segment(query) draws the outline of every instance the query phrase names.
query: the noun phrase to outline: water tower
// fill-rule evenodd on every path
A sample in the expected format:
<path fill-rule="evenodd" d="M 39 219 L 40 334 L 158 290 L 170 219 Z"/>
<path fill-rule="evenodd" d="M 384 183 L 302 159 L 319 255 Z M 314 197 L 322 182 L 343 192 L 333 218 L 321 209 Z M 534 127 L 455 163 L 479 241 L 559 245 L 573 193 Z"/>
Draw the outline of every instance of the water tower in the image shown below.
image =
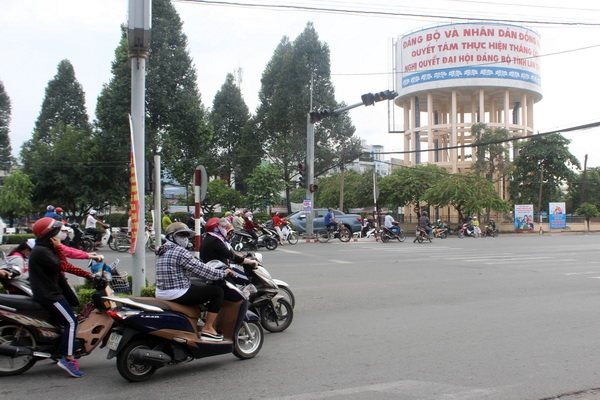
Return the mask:
<path fill-rule="evenodd" d="M 443 167 L 452 173 L 463 173 L 469 171 L 476 153 L 468 146 L 473 140 L 470 130 L 472 125 L 479 122 L 485 123 L 493 130 L 497 128 L 506 128 L 514 138 L 524 137 L 533 134 L 533 105 L 542 98 L 539 58 L 540 36 L 534 31 L 525 27 L 509 24 L 474 22 L 441 25 L 411 32 L 403 36 L 394 44 L 396 77 L 396 90 L 399 94 L 394 103 L 403 109 L 403 119 L 404 149 L 414 151 L 405 155 L 405 164 L 432 163 Z"/>

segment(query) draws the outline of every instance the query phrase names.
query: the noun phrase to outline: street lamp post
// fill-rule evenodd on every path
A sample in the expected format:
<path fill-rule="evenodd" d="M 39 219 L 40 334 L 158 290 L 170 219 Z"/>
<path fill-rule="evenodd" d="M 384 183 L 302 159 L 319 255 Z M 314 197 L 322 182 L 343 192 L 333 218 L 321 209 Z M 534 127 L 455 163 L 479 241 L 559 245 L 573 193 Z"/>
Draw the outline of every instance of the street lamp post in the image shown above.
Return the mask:
<path fill-rule="evenodd" d="M 151 14 L 151 0 L 129 0 L 128 33 L 128 53 L 131 66 L 131 122 L 133 134 L 133 147 L 135 152 L 134 159 L 138 185 L 139 211 L 137 232 L 143 233 L 145 229 L 144 215 L 145 211 L 145 179 L 139 179 L 145 176 L 145 85 L 146 63 L 150 46 Z M 132 291 L 134 295 L 140 295 L 141 289 L 145 284 L 145 244 L 143 240 L 137 240 L 132 256 Z"/>

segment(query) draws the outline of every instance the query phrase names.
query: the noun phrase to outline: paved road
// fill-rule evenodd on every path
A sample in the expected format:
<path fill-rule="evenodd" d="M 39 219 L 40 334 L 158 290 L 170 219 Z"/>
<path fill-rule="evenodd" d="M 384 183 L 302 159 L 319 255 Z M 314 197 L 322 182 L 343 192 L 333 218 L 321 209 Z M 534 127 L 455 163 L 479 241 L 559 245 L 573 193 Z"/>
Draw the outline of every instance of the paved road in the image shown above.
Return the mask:
<path fill-rule="evenodd" d="M 522 235 L 480 239 L 447 239 L 423 244 L 365 241 L 323 244 L 303 243 L 264 253 L 264 264 L 274 276 L 291 284 L 297 299 L 294 322 L 286 332 L 268 335 L 261 353 L 252 360 L 240 361 L 228 354 L 158 371 L 151 381 L 139 384 L 126 383 L 117 373 L 113 361 L 106 361 L 103 349 L 80 361 L 86 378 L 71 379 L 49 362 L 42 362 L 22 376 L 0 379 L 3 399 L 94 399 L 98 398 L 151 399 L 193 398 L 214 399 L 511 399 L 595 399 L 594 388 L 600 387 L 597 353 L 600 331 L 600 236 L 572 235 Z M 130 271 L 129 255 L 119 254 L 122 270 Z M 153 280 L 152 255 L 148 253 L 148 279 Z M 107 250 L 103 252 L 109 261 L 118 254 Z"/>

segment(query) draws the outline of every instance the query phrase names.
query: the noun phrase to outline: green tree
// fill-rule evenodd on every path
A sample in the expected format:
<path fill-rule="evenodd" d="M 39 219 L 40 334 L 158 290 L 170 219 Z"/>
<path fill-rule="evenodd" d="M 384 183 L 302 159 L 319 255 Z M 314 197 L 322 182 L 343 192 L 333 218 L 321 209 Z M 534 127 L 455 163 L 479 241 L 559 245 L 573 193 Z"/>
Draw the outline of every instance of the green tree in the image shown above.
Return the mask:
<path fill-rule="evenodd" d="M 250 177 L 246 181 L 249 193 L 246 199 L 246 206 L 250 209 L 257 209 L 265 210 L 267 205 L 277 204 L 281 202 L 281 197 L 280 192 L 285 188 L 285 184 L 281 179 L 281 172 L 278 167 L 271 164 L 257 166 L 253 171 Z"/>
<path fill-rule="evenodd" d="M 330 51 L 328 45 L 320 42 L 313 25 L 309 22 L 302 33 L 291 43 L 287 37 L 283 37 L 262 75 L 258 109 L 254 123 L 257 129 L 255 139 L 262 140 L 268 158 L 283 172 L 281 178 L 286 184 L 286 198 L 290 198 L 292 182 L 297 173 L 297 164 L 306 160 L 306 145 L 307 115 L 312 101 L 318 108 L 335 109 L 339 106 L 335 99 L 333 86 L 330 77 Z M 348 140 L 353 136 L 355 130 L 346 114 L 334 118 L 327 118 L 315 125 L 315 178 L 327 172 L 338 164 L 342 148 L 349 150 Z M 288 199 L 288 212 L 291 204 Z M 353 145 L 360 145 L 356 140 Z"/>
<path fill-rule="evenodd" d="M 34 204 L 50 204 L 59 205 L 64 209 L 67 216 L 84 215 L 91 206 L 101 208 L 104 204 L 105 199 L 104 192 L 98 187 L 95 172 L 95 161 L 93 157 L 93 142 L 89 140 L 89 133 L 59 123 L 48 134 L 49 143 L 41 142 L 36 145 L 36 151 L 27 155 L 25 159 L 24 171 L 30 175 L 32 182 L 35 186 L 34 197 Z"/>
<path fill-rule="evenodd" d="M 202 208 L 206 213 L 208 215 L 213 215 L 220 204 L 222 210 L 229 210 L 234 207 L 238 207 L 245 202 L 240 193 L 234 189 L 229 187 L 224 180 L 214 179 L 209 182 L 208 184 L 206 197 L 202 203 Z"/>
<path fill-rule="evenodd" d="M 465 216 L 479 214 L 483 212 L 492 210 L 501 212 L 508 211 L 510 207 L 509 203 L 500 198 L 493 184 L 484 178 L 476 176 L 467 176 L 455 174 L 448 174 L 444 179 L 440 179 L 433 183 L 425 192 L 421 198 L 431 206 L 444 207 L 442 206 L 451 205 L 457 210 L 460 220 L 464 220 Z"/>
<path fill-rule="evenodd" d="M 232 174 L 235 178 L 236 184 L 240 183 L 237 178 L 248 174 L 243 174 L 244 169 L 253 169 L 254 165 L 241 164 L 240 158 L 244 135 L 244 129 L 250 118 L 249 110 L 243 99 L 240 88 L 235 83 L 233 74 L 227 74 L 225 82 L 215 96 L 213 102 L 213 107 L 210 113 L 210 121 L 213 127 L 214 135 L 209 147 L 214 149 L 211 163 L 214 167 L 214 173 L 225 178 L 231 187 Z M 257 154 L 254 158 L 255 165 L 260 162 L 261 154 Z"/>
<path fill-rule="evenodd" d="M 371 171 L 367 171 L 361 174 L 353 170 L 350 170 L 344 173 L 344 208 L 335 207 L 340 197 L 342 174 L 334 174 L 323 177 L 317 180 L 318 189 L 315 194 L 315 202 L 317 207 L 333 207 L 345 210 L 349 208 L 367 207 L 373 205 L 373 182 L 372 184 L 373 175 Z M 305 190 L 303 189 L 301 194 L 305 197 Z M 304 197 L 299 198 L 300 202 Z"/>
<path fill-rule="evenodd" d="M 520 142 L 515 145 L 519 152 L 514 162 L 514 168 L 509 190 L 512 200 L 518 204 L 532 204 L 536 207 L 538 212 L 543 209 L 543 205 L 551 201 L 560 200 L 560 185 L 574 180 L 575 174 L 573 167 L 581 169 L 578 159 L 568 151 L 568 146 L 571 141 L 559 134 L 552 134 L 543 136 L 537 136 L 525 141 Z"/>
<path fill-rule="evenodd" d="M 187 37 L 182 32 L 182 21 L 169 0 L 154 0 L 152 14 L 152 33 L 146 80 L 146 158 L 151 159 L 156 154 L 160 154 L 162 166 L 173 180 L 186 187 L 192 184 L 195 167 L 205 162 L 211 133 L 207 121 L 207 114 L 204 108 L 197 88 L 196 75 L 187 48 Z M 100 95 L 97 102 L 98 150 L 98 157 L 105 168 L 104 177 L 112 176 L 113 186 L 117 187 L 123 199 L 128 199 L 129 162 L 131 145 L 128 114 L 131 108 L 131 74 L 127 48 L 126 32 L 122 26 L 122 35 L 112 67 L 113 76 Z"/>
<path fill-rule="evenodd" d="M 11 155 L 12 149 L 10 143 L 9 132 L 9 128 L 11 117 L 11 104 L 10 99 L 5 90 L 3 82 L 0 80 L 0 170 L 8 172 L 15 161 Z"/>
<path fill-rule="evenodd" d="M 472 126 L 471 133 L 475 138 L 473 143 L 476 147 L 475 150 L 477 157 L 473 165 L 473 169 L 475 173 L 491 181 L 501 178 L 509 172 L 510 164 L 508 157 L 509 151 L 506 145 L 506 141 L 509 137 L 509 131 L 503 128 L 497 128 L 493 130 L 484 123 L 477 123 Z"/>
<path fill-rule="evenodd" d="M 593 168 L 590 168 L 577 175 L 573 180 L 569 182 L 569 197 L 570 205 L 569 209 L 573 210 L 578 208 L 582 204 L 586 202 L 596 205 L 597 208 L 600 207 L 600 167 Z"/>
<path fill-rule="evenodd" d="M 45 95 L 38 118 L 35 123 L 33 140 L 27 143 L 28 148 L 35 151 L 35 146 L 39 143 L 50 143 L 50 131 L 59 124 L 63 124 L 74 128 L 90 135 L 92 130 L 89 120 L 85 105 L 85 94 L 81 85 L 76 78 L 74 68 L 70 61 L 65 59 L 60 61 L 57 68 L 57 72 L 53 79 L 49 81 L 45 91 Z"/>
<path fill-rule="evenodd" d="M 25 216 L 34 210 L 31 199 L 32 197 L 34 186 L 27 175 L 19 171 L 14 171 L 4 179 L 3 185 L 0 188 L 0 213 L 9 218 L 11 228 L 13 225 L 13 219 L 20 217 Z"/>
<path fill-rule="evenodd" d="M 419 205 L 423 198 L 425 192 L 440 180 L 447 179 L 449 175 L 445 169 L 432 164 L 420 164 L 410 167 L 403 167 L 397 168 L 388 176 L 380 180 L 377 185 L 379 190 L 378 205 L 393 208 L 400 206 L 405 206 L 411 204 Z"/>
<path fill-rule="evenodd" d="M 600 211 L 598 211 L 598 209 L 594 204 L 586 203 L 582 203 L 577 209 L 575 212 L 577 214 L 585 217 L 587 224 L 587 230 L 589 233 L 590 229 L 590 219 L 598 217 L 600 215 Z"/>

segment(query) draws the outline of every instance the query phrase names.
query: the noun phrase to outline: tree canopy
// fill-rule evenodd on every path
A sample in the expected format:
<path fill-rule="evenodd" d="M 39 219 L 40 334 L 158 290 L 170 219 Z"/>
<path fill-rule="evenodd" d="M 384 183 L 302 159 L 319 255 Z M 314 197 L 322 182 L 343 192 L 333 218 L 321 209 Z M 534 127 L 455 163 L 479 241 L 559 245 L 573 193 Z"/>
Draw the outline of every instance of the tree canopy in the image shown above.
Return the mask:
<path fill-rule="evenodd" d="M 14 161 L 11 154 L 12 150 L 10 143 L 9 128 L 11 117 L 11 104 L 10 99 L 5 90 L 4 85 L 0 80 L 0 170 L 5 171 L 9 171 Z"/>

